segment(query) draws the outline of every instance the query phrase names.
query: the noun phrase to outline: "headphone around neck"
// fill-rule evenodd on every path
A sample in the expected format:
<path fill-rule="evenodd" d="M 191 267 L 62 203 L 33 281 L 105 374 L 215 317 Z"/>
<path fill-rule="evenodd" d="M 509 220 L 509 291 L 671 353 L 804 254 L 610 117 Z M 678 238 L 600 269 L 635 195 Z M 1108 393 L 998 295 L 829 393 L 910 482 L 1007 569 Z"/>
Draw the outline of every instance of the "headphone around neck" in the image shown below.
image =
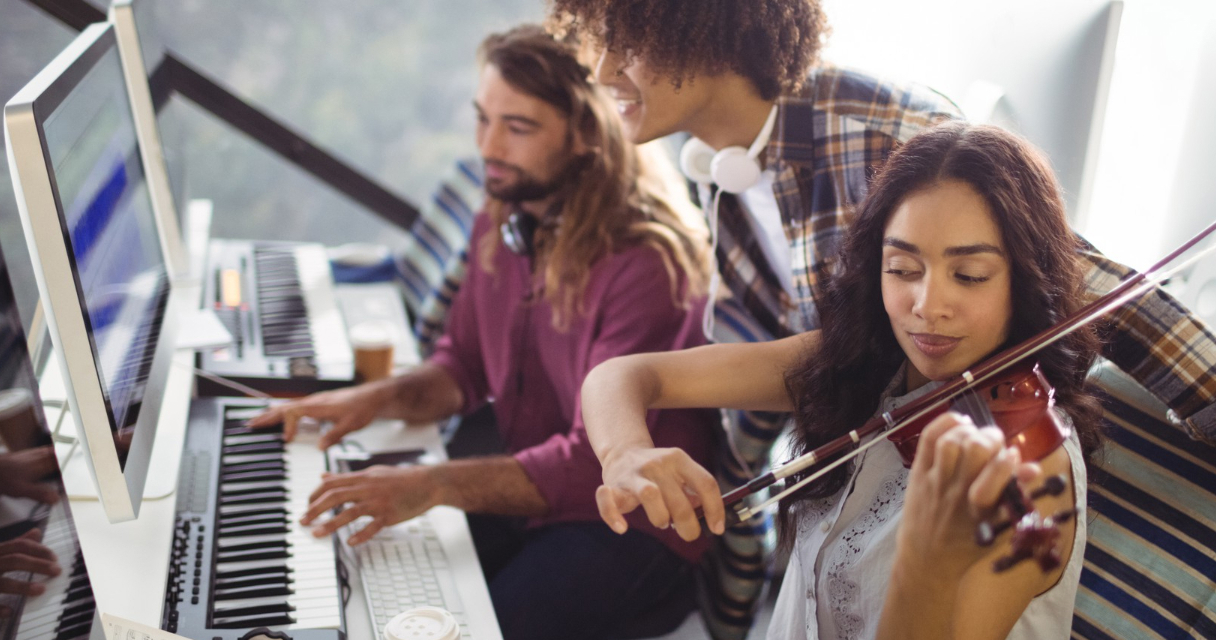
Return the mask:
<path fill-rule="evenodd" d="M 553 230 L 557 229 L 561 203 L 554 203 L 541 219 L 517 207 L 512 210 L 506 221 L 501 224 L 500 231 L 504 245 L 516 255 L 524 257 L 533 257 L 536 251 L 535 238 L 538 230 L 543 227 Z"/>
<path fill-rule="evenodd" d="M 717 151 L 700 139 L 692 137 L 683 145 L 680 155 L 680 167 L 686 177 L 699 184 L 712 184 L 731 194 L 740 194 L 753 186 L 760 180 L 762 169 L 757 158 L 768 142 L 776 119 L 778 107 L 774 105 L 763 127 L 750 147 L 746 149 L 741 146 L 729 146 Z"/>

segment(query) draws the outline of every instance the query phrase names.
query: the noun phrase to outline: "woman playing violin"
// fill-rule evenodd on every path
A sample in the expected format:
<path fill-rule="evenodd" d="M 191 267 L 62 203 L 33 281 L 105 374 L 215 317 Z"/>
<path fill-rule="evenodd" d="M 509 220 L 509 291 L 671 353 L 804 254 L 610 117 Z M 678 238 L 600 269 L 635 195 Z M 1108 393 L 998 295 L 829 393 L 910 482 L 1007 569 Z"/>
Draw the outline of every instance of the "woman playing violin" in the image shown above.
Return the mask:
<path fill-rule="evenodd" d="M 602 518 L 619 533 L 628 527 L 623 515 L 641 506 L 655 526 L 673 526 L 686 540 L 701 535 L 694 508 L 701 506 L 711 532 L 724 531 L 724 505 L 714 477 L 678 449 L 655 449 L 644 426 L 645 409 L 708 406 L 794 412 L 793 453 L 806 452 L 928 392 L 997 351 L 1044 330 L 1080 306 L 1082 283 L 1075 257 L 1077 239 L 1068 228 L 1058 187 L 1048 164 L 1028 143 L 998 128 L 951 123 L 918 134 L 887 160 L 851 228 L 821 308 L 822 330 L 770 343 L 715 345 L 679 352 L 630 356 L 606 362 L 589 375 L 582 390 L 586 427 L 605 473 L 597 498 Z M 1085 543 L 1084 517 L 1060 524 L 1057 548 L 1062 563 L 1048 572 L 1029 561 L 996 573 L 994 561 L 1011 553 L 1008 532 L 987 548 L 974 542 L 977 522 L 997 517 L 999 494 L 1013 476 L 1028 490 L 1057 473 L 1070 481 L 1062 494 L 1038 499 L 1033 506 L 1047 515 L 1085 506 L 1085 457 L 1098 444 L 1097 404 L 1082 388 L 1098 346 L 1092 329 L 1073 333 L 1036 355 L 1044 376 L 1055 388 L 1056 410 L 1074 435 L 1038 461 L 1023 461 L 996 426 L 977 427 L 974 420 L 954 412 L 939 416 L 923 430 L 911 469 L 905 468 L 892 442 L 884 441 L 780 503 L 780 539 L 792 552 L 769 631 L 769 638 L 1067 638 Z"/>

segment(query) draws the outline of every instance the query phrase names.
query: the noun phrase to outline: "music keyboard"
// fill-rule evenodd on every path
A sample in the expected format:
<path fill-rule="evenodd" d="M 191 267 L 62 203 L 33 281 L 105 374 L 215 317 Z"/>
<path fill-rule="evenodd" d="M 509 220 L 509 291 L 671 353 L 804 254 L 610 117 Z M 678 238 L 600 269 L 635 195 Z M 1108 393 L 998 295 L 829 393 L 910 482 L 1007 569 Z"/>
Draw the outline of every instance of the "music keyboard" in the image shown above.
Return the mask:
<path fill-rule="evenodd" d="M 272 429 L 252 431 L 242 426 L 245 416 L 234 418 L 228 414 L 265 404 L 255 400 L 228 398 L 203 398 L 192 403 L 182 463 L 162 627 L 185 637 L 236 640 L 255 627 L 288 631 L 294 640 L 339 640 L 345 637 L 343 610 L 343 569 L 337 558 L 335 537 L 315 538 L 297 522 L 307 509 L 308 498 L 326 468 L 324 454 L 310 444 L 284 443 L 280 433 Z"/>
<path fill-rule="evenodd" d="M 42 544 L 51 549 L 58 557 L 61 570 L 60 574 L 44 582 L 45 590 L 42 595 L 25 598 L 16 616 L 20 621 L 14 640 L 66 640 L 89 637 L 96 609 L 88 575 L 72 521 L 66 510 L 67 498 L 62 499 L 48 508 L 41 506 L 37 509 L 44 512 L 44 516 L 35 516 L 35 525 L 43 530 Z M 32 579 L 29 573 L 23 575 L 9 576 L 22 580 Z"/>
<path fill-rule="evenodd" d="M 226 240 L 214 240 L 210 243 L 203 297 L 204 306 L 212 308 L 234 338 L 228 346 L 200 351 L 199 368 L 274 395 L 301 395 L 353 384 L 353 359 L 345 325 L 335 298 L 334 286 L 325 249 L 321 244 Z M 205 395 L 231 395 L 233 391 L 200 376 L 199 393 Z"/>

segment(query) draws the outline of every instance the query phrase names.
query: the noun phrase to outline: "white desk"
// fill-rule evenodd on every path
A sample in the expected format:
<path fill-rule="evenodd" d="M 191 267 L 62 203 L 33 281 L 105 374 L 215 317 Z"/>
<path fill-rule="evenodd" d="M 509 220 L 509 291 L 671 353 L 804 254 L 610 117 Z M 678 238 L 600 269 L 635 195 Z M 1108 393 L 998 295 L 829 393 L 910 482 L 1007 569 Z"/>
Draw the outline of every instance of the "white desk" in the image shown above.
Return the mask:
<path fill-rule="evenodd" d="M 137 520 L 111 525 L 97 499 L 73 497 L 71 505 L 99 610 L 154 627 L 159 627 L 170 553 L 176 494 L 153 490 L 153 497 L 144 499 Z M 464 514 L 452 508 L 438 507 L 429 514 L 448 557 L 467 616 L 471 636 L 476 640 L 502 640 Z M 179 350 L 171 373 L 153 450 L 154 464 L 150 471 L 149 486 L 175 486 L 193 380 L 193 352 Z M 379 421 L 350 437 L 369 451 L 403 448 L 424 448 L 438 459 L 447 459 L 436 426 L 407 428 L 398 421 Z M 352 597 L 346 609 L 347 634 L 352 640 L 375 639 L 358 576 L 352 576 Z M 80 496 L 90 493 L 83 460 L 77 460 L 64 475 L 69 495 Z M 58 370 L 50 366 L 41 381 L 44 398 L 61 399 L 62 380 L 57 380 Z M 298 439 L 302 442 L 315 441 L 317 434 L 304 432 Z"/>

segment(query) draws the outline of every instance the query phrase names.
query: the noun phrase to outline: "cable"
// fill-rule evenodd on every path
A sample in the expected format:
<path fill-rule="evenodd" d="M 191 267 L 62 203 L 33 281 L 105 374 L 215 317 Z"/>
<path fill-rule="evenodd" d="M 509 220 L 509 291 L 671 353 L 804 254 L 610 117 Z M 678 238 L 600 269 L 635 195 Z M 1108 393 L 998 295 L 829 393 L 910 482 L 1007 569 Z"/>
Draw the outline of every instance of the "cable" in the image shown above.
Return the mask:
<path fill-rule="evenodd" d="M 191 370 L 194 374 L 207 379 L 217 384 L 239 392 L 247 396 L 262 399 L 273 399 L 273 396 L 243 384 L 191 365 L 183 365 L 174 360 L 173 365 L 183 368 Z"/>

